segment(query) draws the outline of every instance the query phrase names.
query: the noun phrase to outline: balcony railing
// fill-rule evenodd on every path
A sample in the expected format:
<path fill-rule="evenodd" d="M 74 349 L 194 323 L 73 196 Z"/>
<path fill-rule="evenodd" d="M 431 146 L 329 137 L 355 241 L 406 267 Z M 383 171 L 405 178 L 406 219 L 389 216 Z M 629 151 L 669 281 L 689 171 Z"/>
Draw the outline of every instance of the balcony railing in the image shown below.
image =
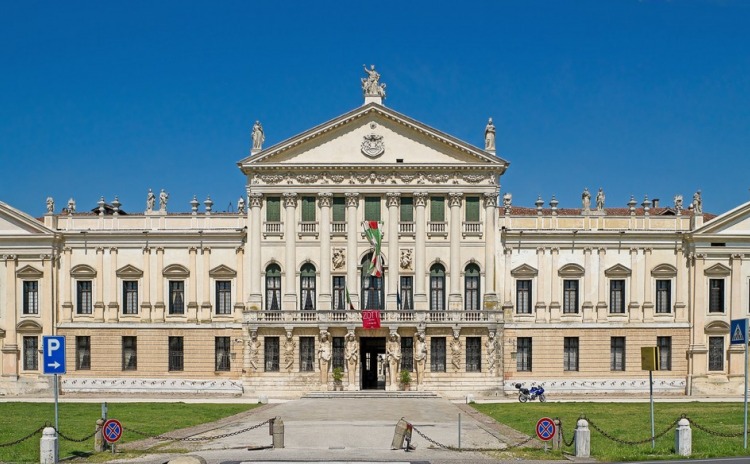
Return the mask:
<path fill-rule="evenodd" d="M 331 234 L 334 235 L 346 235 L 347 231 L 347 223 L 344 221 L 335 221 L 331 222 Z"/>
<path fill-rule="evenodd" d="M 462 223 L 462 234 L 464 237 L 469 236 L 477 236 L 482 237 L 482 222 L 471 222 L 467 221 Z"/>
<path fill-rule="evenodd" d="M 403 322 L 416 324 L 424 322 L 449 325 L 457 323 L 482 324 L 503 321 L 503 312 L 491 310 L 473 311 L 463 311 L 397 310 L 381 310 L 381 324 Z M 315 324 L 323 322 L 336 322 L 362 324 L 361 310 L 341 310 L 289 311 L 285 310 L 277 311 L 256 310 L 245 313 L 245 321 L 281 325 L 291 323 Z"/>
<path fill-rule="evenodd" d="M 413 222 L 400 222 L 399 225 L 399 235 L 403 236 L 412 235 L 412 237 L 415 233 L 415 223 Z"/>
<path fill-rule="evenodd" d="M 263 233 L 264 237 L 269 236 L 279 236 L 283 235 L 283 222 L 275 222 L 265 221 L 264 224 L 264 231 Z"/>
<path fill-rule="evenodd" d="M 427 232 L 429 236 L 438 235 L 447 236 L 447 222 L 428 222 Z"/>
<path fill-rule="evenodd" d="M 318 221 L 300 221 L 299 226 L 298 233 L 299 237 L 306 236 L 313 236 L 318 237 Z"/>

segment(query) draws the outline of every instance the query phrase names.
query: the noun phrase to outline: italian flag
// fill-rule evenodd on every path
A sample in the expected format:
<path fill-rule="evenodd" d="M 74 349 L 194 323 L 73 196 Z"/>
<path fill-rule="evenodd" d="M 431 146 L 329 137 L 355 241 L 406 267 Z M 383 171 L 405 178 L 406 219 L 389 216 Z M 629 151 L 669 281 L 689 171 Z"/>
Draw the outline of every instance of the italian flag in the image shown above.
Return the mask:
<path fill-rule="evenodd" d="M 363 221 L 362 225 L 365 235 L 373 249 L 372 259 L 367 270 L 367 274 L 377 277 L 381 277 L 383 272 L 383 262 L 381 256 L 382 232 L 379 228 L 379 225 L 377 221 Z"/>

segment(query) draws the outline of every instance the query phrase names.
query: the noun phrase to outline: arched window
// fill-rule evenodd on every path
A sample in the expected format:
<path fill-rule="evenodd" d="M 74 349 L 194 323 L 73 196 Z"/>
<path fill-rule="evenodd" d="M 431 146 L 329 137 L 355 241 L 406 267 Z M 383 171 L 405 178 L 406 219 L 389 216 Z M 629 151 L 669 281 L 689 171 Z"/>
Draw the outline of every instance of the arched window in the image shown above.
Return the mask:
<path fill-rule="evenodd" d="M 308 263 L 302 266 L 300 272 L 300 309 L 302 310 L 311 311 L 316 309 L 316 269 L 312 264 Z"/>
<path fill-rule="evenodd" d="M 480 302 L 480 270 L 477 264 L 471 263 L 465 267 L 465 281 L 464 285 L 465 289 L 464 305 L 466 311 L 477 311 L 481 309 Z"/>
<path fill-rule="evenodd" d="M 276 264 L 271 264 L 266 269 L 266 310 L 275 311 L 281 310 L 281 268 Z"/>
<path fill-rule="evenodd" d="M 384 309 L 384 291 L 383 284 L 385 276 L 385 270 L 380 277 L 371 276 L 367 273 L 372 259 L 372 253 L 368 253 L 363 259 L 360 267 L 361 277 L 361 309 Z"/>
<path fill-rule="evenodd" d="M 434 264 L 430 269 L 430 310 L 445 310 L 445 268 L 440 264 Z"/>

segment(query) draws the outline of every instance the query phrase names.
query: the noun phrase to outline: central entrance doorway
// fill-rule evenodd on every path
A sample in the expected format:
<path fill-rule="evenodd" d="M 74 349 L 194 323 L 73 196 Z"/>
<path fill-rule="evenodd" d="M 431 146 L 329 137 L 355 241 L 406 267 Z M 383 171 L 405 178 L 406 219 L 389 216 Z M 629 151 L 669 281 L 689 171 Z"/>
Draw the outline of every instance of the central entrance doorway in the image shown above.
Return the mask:
<path fill-rule="evenodd" d="M 386 349 L 386 337 L 368 337 L 360 339 L 361 369 L 361 386 L 362 390 L 372 390 L 374 389 L 385 390 L 385 371 L 386 361 L 385 357 Z"/>

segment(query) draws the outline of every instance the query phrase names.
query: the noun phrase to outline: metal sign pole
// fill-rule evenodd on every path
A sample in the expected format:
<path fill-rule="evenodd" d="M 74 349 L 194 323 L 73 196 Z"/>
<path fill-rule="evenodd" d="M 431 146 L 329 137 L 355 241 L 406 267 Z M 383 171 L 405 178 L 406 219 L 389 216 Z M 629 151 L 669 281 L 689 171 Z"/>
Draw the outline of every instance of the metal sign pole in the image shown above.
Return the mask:
<path fill-rule="evenodd" d="M 652 449 L 655 449 L 655 441 L 654 434 L 655 436 L 654 423 L 654 412 L 653 389 L 653 371 L 649 370 L 650 407 L 651 417 L 651 435 Z"/>
<path fill-rule="evenodd" d="M 55 442 L 56 446 L 56 456 L 60 457 L 59 456 L 59 432 L 58 434 L 59 426 L 59 419 L 58 396 L 58 375 L 54 374 L 53 378 L 54 384 L 54 397 L 55 405 L 54 409 L 55 413 L 55 431 L 57 439 Z"/>
<path fill-rule="evenodd" d="M 744 391 L 744 426 L 743 430 L 744 442 L 744 448 L 747 449 L 748 427 L 748 340 L 745 340 L 745 368 Z M 747 318 L 745 322 L 747 328 Z M 745 332 L 747 335 L 747 330 Z"/>

